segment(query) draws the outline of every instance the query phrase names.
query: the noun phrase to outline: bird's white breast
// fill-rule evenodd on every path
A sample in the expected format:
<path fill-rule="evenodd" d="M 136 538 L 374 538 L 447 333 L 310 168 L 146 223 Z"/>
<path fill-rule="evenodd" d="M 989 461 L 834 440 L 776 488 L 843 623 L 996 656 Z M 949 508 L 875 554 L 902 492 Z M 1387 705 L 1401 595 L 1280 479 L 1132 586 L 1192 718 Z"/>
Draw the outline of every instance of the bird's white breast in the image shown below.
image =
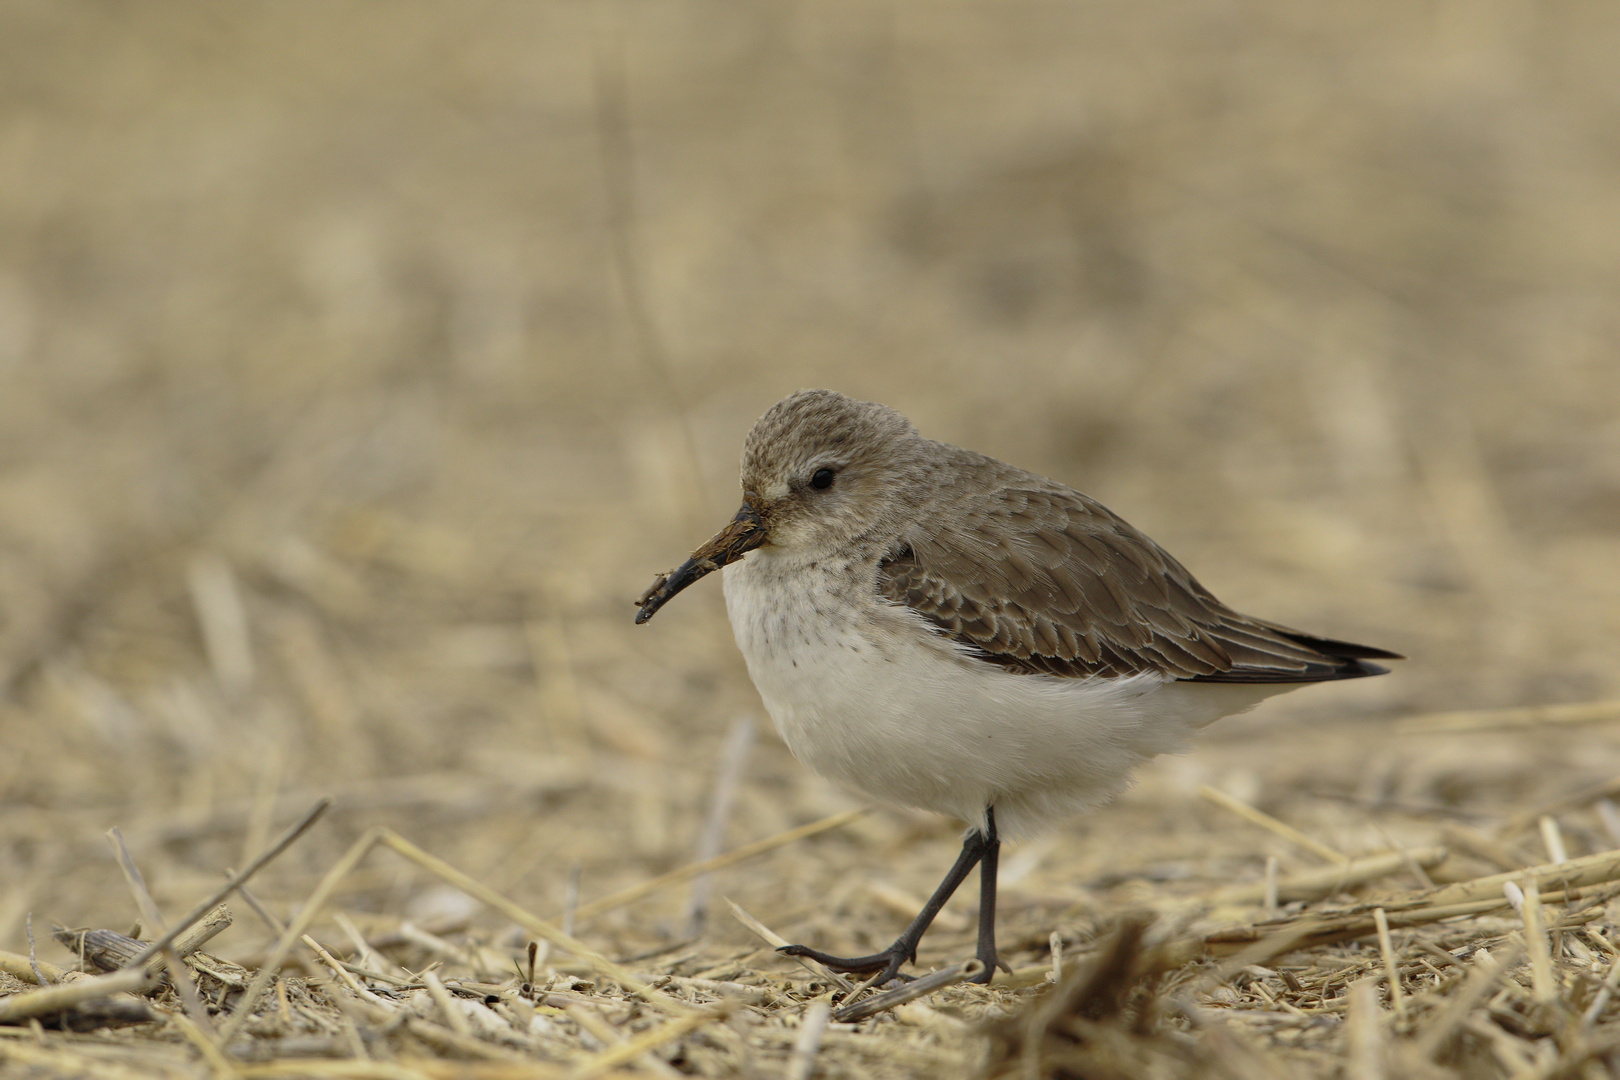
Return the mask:
<path fill-rule="evenodd" d="M 816 771 L 881 801 L 924 808 L 982 825 L 986 806 L 995 806 L 998 831 L 1007 836 L 1025 835 L 1058 817 L 1104 801 L 1126 785 L 1132 767 L 1158 754 L 1180 749 L 1195 730 L 1222 716 L 1242 711 L 1289 686 L 1175 682 L 1155 674 L 1077 679 L 1014 673 L 967 655 L 906 609 L 878 598 L 850 565 L 805 563 L 765 548 L 724 569 L 727 610 L 749 672 L 778 730 L 795 756 Z"/>

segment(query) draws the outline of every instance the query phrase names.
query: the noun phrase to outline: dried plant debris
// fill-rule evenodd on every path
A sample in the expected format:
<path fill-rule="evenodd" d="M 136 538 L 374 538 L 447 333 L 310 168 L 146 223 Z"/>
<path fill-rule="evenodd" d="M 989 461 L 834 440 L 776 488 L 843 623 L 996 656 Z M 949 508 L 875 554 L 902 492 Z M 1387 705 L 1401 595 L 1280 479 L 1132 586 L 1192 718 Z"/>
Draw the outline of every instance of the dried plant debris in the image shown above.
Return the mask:
<path fill-rule="evenodd" d="M 1142 917 L 1126 918 L 1054 988 L 1009 1017 L 986 1024 L 989 1046 L 986 1077 L 1122 1078 L 1154 1077 L 1175 1078 L 1211 1075 L 1209 1054 L 1184 1028 L 1166 1021 L 1166 1010 L 1179 1011 L 1178 999 L 1158 992 L 1173 966 L 1162 949 L 1143 945 L 1151 923 Z"/>
<path fill-rule="evenodd" d="M 146 987 L 152 981 L 141 971 L 129 971 L 99 977 L 77 972 L 68 973 L 60 982 L 49 986 L 33 987 L 10 975 L 0 974 L 0 1024 L 18 1024 L 39 1023 L 74 1030 L 88 1030 L 158 1020 L 159 1014 L 133 993 Z"/>
<path fill-rule="evenodd" d="M 1598 1075 L 1620 1062 L 1620 970 L 1615 897 L 1620 894 L 1620 851 L 1346 903 L 1301 904 L 1285 915 L 1189 933 L 1186 911 L 1197 897 L 1181 896 L 1163 912 L 1120 913 L 1098 934 L 1068 947 L 1055 932 L 1047 956 L 986 989 L 962 983 L 978 966 L 972 959 L 885 989 L 849 983 L 758 949 L 725 955 L 701 942 L 639 962 L 617 961 L 396 834 L 374 829 L 350 847 L 301 903 L 254 970 L 201 952 L 232 920 L 219 904 L 170 936 L 202 1009 L 193 1007 L 152 943 L 108 929 L 56 930 L 55 937 L 92 976 L 14 954 L 0 955 L 0 1026 L 98 1033 L 96 1043 L 0 1040 L 0 1058 L 51 1076 L 117 1062 L 156 1068 L 142 1043 L 187 1048 L 161 1064 L 170 1075 L 315 1076 L 397 1075 L 540 1076 L 661 1075 L 942 1075 L 1169 1080 L 1204 1076 L 1541 1077 Z M 331 899 L 381 851 L 392 851 L 506 916 L 533 936 L 522 950 L 475 932 L 442 938 L 409 923 L 343 913 Z M 1376 889 L 1375 854 L 1346 864 L 1346 879 Z M 734 912 L 771 947 L 781 937 L 733 903 Z M 1209 912 L 1229 909 L 1232 886 L 1205 893 Z"/>

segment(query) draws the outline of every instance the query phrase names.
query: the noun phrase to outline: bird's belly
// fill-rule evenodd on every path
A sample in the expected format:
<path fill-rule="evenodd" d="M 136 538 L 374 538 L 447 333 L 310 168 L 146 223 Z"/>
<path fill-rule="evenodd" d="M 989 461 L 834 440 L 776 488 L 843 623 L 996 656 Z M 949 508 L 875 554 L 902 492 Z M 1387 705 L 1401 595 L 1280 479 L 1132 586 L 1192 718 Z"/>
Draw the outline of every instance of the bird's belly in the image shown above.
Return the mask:
<path fill-rule="evenodd" d="M 1026 834 L 1052 819 L 1102 802 L 1126 785 L 1132 767 L 1157 754 L 1181 748 L 1194 730 L 1219 716 L 1247 709 L 1263 696 L 1247 686 L 1235 696 L 1216 684 L 1178 684 L 1154 675 L 1084 679 L 1015 674 L 956 652 L 893 607 L 866 612 L 800 591 L 779 589 L 728 568 L 725 594 L 735 634 L 757 688 L 779 732 L 795 756 L 815 771 L 881 801 L 927 809 L 981 824 L 986 806 L 995 806 L 998 828 L 1006 835 Z M 1189 685 L 1215 693 L 1186 694 Z"/>

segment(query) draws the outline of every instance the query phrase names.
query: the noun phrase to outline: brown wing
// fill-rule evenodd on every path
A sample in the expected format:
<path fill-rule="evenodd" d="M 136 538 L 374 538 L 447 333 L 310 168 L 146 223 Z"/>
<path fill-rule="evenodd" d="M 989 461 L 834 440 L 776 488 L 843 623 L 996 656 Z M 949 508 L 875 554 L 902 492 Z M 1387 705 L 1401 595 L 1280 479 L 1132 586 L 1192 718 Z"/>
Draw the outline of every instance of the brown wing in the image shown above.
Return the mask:
<path fill-rule="evenodd" d="M 1362 659 L 1399 657 L 1383 650 L 1315 637 L 1239 614 L 1223 604 L 1157 544 L 1088 496 L 980 455 L 967 454 L 962 466 L 981 473 L 989 470 L 998 483 L 953 505 L 949 523 L 937 518 L 917 524 L 879 571 L 879 591 L 889 599 L 912 608 L 986 660 L 1015 671 L 1073 677 L 1159 671 L 1179 679 L 1236 682 L 1310 682 L 1379 674 L 1385 670 Z"/>

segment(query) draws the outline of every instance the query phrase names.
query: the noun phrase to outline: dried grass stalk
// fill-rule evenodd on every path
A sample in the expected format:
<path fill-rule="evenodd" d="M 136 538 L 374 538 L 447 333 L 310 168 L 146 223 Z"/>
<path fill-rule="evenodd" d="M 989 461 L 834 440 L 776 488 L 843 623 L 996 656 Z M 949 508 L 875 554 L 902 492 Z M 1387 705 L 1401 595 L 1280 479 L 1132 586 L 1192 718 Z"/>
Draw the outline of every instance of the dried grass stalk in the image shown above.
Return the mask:
<path fill-rule="evenodd" d="M 10 1023 L 72 1011 L 89 1001 L 110 998 L 120 994 L 136 992 L 150 985 L 146 973 L 139 971 L 127 971 L 98 976 L 88 976 L 70 979 L 53 986 L 14 994 L 0 999 L 0 1023 Z"/>

